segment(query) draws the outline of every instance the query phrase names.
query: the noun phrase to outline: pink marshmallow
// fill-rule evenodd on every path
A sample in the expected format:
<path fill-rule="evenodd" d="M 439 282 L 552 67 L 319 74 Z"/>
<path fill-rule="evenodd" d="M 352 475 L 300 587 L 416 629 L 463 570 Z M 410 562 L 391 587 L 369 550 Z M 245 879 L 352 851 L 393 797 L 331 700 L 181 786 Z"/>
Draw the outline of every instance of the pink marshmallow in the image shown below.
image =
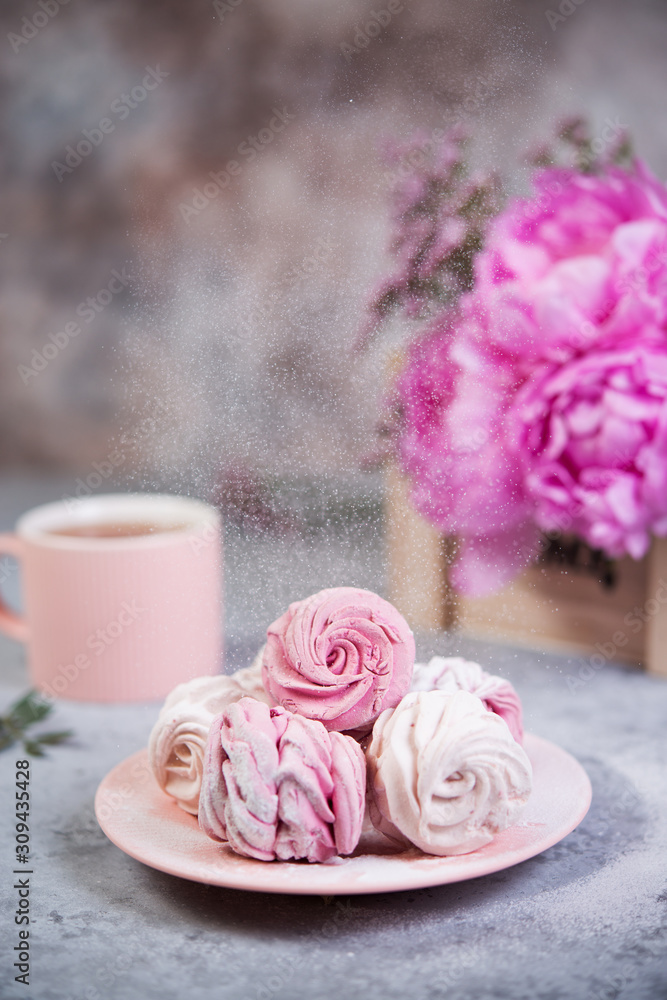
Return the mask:
<path fill-rule="evenodd" d="M 227 842 L 239 854 L 268 861 L 305 858 L 312 862 L 322 862 L 338 854 L 352 853 L 359 840 L 364 813 L 365 791 L 365 760 L 361 749 L 352 738 L 338 733 L 329 734 L 322 724 L 245 697 L 224 710 L 212 723 L 207 745 L 200 801 L 199 820 L 201 829 L 212 839 Z"/>
<path fill-rule="evenodd" d="M 396 706 L 409 688 L 414 660 L 414 637 L 404 617 L 389 603 L 370 591 L 347 587 L 324 590 L 302 601 L 293 603 L 286 612 L 268 628 L 262 671 L 265 689 L 273 699 L 291 712 L 321 721 L 328 730 L 367 732 L 382 711 Z"/>
<path fill-rule="evenodd" d="M 423 691 L 440 690 L 451 694 L 458 690 L 468 691 L 483 700 L 488 710 L 497 714 L 506 722 L 514 739 L 519 743 L 523 743 L 523 716 L 521 700 L 513 685 L 507 680 L 499 676 L 487 673 L 479 664 L 459 657 L 446 658 L 437 656 L 431 659 L 428 664 L 416 664 L 412 680 L 411 691 Z"/>

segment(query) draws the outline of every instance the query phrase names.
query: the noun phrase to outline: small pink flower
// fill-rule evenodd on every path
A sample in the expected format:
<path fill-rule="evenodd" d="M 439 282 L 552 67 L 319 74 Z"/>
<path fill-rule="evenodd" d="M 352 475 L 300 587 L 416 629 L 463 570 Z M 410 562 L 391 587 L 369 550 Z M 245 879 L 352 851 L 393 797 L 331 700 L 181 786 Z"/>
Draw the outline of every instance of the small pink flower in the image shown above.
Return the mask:
<path fill-rule="evenodd" d="M 410 319 L 423 318 L 431 313 L 433 304 L 454 299 L 472 283 L 472 260 L 479 249 L 484 228 L 496 208 L 498 181 L 494 174 L 480 174 L 467 178 L 464 155 L 465 129 L 454 127 L 445 134 L 419 131 L 405 144 L 389 143 L 384 158 L 394 169 L 391 197 L 391 231 L 390 247 L 395 263 L 390 276 L 382 280 L 371 295 L 369 320 L 363 325 L 357 340 L 357 347 L 363 346 L 391 312 L 399 310 Z"/>

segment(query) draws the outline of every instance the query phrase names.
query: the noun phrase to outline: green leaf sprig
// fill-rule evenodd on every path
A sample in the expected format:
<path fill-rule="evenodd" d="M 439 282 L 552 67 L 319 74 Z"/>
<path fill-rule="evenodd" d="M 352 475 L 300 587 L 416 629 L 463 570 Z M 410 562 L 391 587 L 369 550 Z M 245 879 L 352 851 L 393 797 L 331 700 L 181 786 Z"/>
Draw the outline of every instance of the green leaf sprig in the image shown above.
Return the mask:
<path fill-rule="evenodd" d="M 71 730 L 57 731 L 30 736 L 26 735 L 26 730 L 47 717 L 51 712 L 53 707 L 51 703 L 42 699 L 36 691 L 32 690 L 10 706 L 6 715 L 0 717 L 0 751 L 7 749 L 20 741 L 26 753 L 36 757 L 44 756 L 44 747 L 57 745 L 69 739 L 73 734 Z"/>

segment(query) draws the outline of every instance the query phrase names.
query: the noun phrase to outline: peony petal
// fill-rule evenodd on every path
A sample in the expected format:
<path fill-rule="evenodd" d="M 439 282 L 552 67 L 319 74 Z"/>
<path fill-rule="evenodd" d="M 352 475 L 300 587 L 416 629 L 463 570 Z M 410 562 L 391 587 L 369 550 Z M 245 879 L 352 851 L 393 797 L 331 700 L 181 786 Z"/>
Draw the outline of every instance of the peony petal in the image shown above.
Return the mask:
<path fill-rule="evenodd" d="M 452 568 L 450 577 L 455 587 L 467 596 L 474 597 L 486 596 L 506 584 L 521 570 L 530 564 L 539 550 L 537 529 L 533 524 L 527 522 L 514 531 L 491 536 L 468 538 L 464 541 L 461 553 Z"/>
<path fill-rule="evenodd" d="M 617 477 L 605 491 L 605 497 L 612 512 L 620 524 L 629 528 L 638 524 L 641 519 L 641 509 L 638 503 L 637 488 L 637 480 L 635 476 L 623 475 Z"/>

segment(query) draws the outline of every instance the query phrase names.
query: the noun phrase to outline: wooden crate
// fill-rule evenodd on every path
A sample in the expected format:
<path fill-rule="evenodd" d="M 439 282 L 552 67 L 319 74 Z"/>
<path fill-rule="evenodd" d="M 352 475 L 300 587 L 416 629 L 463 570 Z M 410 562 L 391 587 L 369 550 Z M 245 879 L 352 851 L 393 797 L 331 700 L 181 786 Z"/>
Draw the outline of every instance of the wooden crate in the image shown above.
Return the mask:
<path fill-rule="evenodd" d="M 409 484 L 394 466 L 386 474 L 386 513 L 390 599 L 415 629 L 455 629 L 475 637 L 498 638 L 535 648 L 550 648 L 590 656 L 595 667 L 612 658 L 646 666 L 647 670 L 667 676 L 667 540 L 656 540 L 644 560 L 620 559 L 615 565 L 615 585 L 605 588 L 595 576 L 552 564 L 535 564 L 497 594 L 475 600 L 457 595 L 447 584 L 447 570 L 453 554 L 453 543 L 441 537 L 435 529 L 409 505 Z"/>

